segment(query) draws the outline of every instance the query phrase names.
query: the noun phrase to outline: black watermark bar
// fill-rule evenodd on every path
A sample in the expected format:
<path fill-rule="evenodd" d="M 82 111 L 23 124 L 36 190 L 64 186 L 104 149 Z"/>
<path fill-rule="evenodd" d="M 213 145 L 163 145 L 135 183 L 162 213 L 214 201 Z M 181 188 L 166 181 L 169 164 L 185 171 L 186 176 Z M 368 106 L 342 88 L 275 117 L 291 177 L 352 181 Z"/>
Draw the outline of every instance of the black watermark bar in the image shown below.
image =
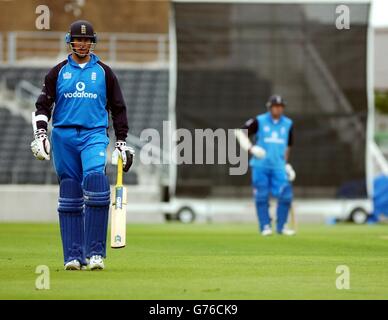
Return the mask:
<path fill-rule="evenodd" d="M 303 300 L 147 300 L 122 300 L 116 301 L 108 300 L 59 300 L 45 301 L 19 300 L 17 301 L 0 301 L 0 305 L 3 309 L 8 307 L 14 313 L 25 309 L 21 308 L 15 309 L 15 306 L 25 304 L 29 312 L 40 311 L 44 308 L 53 307 L 57 304 L 71 304 L 72 312 L 78 309 L 84 313 L 86 309 L 92 313 L 97 311 L 102 317 L 104 313 L 116 317 L 124 315 L 126 319 L 142 319 L 146 320 L 159 319 L 245 319 L 259 319 L 269 314 L 276 318 L 283 317 L 315 319 L 319 313 L 319 317 L 331 317 L 334 313 L 338 317 L 349 317 L 353 312 L 359 315 L 367 311 L 369 315 L 387 310 L 388 301 L 359 301 Z"/>

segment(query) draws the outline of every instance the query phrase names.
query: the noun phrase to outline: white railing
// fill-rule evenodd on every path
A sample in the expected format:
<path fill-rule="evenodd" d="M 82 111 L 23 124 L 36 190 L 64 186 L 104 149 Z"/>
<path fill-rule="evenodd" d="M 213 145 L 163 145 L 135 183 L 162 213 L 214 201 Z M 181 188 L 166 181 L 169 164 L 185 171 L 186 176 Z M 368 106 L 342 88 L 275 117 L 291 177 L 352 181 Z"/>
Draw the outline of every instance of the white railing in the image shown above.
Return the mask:
<path fill-rule="evenodd" d="M 98 43 L 96 47 L 96 53 L 109 62 L 124 62 L 143 63 L 148 62 L 161 63 L 165 64 L 168 60 L 168 51 L 169 47 L 167 34 L 145 34 L 123 33 L 100 33 L 98 36 Z M 4 41 L 4 34 L 0 36 L 0 60 L 10 64 L 14 64 L 23 60 L 46 60 L 52 58 L 64 57 L 68 51 L 65 42 L 65 33 L 52 31 L 15 31 L 6 33 L 6 41 Z M 6 60 L 1 55 L 3 50 L 6 46 L 7 56 Z"/>

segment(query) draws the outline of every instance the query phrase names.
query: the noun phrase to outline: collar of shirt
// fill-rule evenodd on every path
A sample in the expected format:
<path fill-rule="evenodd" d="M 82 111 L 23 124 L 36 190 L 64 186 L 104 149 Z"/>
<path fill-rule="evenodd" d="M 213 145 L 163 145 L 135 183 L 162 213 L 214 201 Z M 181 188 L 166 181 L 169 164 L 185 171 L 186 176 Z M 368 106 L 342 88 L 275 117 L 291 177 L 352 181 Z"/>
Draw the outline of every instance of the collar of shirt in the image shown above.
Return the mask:
<path fill-rule="evenodd" d="M 281 123 L 284 117 L 283 115 L 279 117 L 281 118 L 277 119 L 274 119 L 269 111 L 268 113 L 267 111 L 267 116 L 270 122 L 271 120 L 271 123 L 276 124 L 277 124 Z"/>
<path fill-rule="evenodd" d="M 99 57 L 94 54 L 90 54 L 90 59 L 86 64 L 83 69 L 87 68 L 94 65 L 99 61 Z M 79 64 L 73 60 L 75 59 L 72 58 L 72 54 L 69 54 L 68 57 L 69 64 L 70 64 L 75 67 L 80 68 L 81 68 Z"/>

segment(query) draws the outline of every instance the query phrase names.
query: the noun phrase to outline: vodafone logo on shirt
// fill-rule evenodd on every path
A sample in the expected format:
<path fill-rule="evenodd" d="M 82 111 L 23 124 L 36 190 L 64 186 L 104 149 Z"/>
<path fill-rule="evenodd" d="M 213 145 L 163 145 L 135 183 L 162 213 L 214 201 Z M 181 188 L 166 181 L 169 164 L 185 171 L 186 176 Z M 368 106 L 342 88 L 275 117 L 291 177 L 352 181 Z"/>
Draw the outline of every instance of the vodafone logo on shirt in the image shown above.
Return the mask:
<path fill-rule="evenodd" d="M 98 95 L 94 93 L 86 92 L 85 91 L 86 86 L 84 82 L 77 82 L 76 85 L 76 91 L 72 92 L 64 93 L 64 97 L 67 99 L 72 98 L 82 98 L 93 99 L 97 99 Z"/>

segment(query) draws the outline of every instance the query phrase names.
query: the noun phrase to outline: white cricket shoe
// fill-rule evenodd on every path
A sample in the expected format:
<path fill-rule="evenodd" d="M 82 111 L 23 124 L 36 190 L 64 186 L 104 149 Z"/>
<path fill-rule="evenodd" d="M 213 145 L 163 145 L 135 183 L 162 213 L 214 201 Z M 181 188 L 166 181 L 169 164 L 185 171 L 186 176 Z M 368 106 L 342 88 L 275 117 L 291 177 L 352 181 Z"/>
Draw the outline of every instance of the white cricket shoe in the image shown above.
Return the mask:
<path fill-rule="evenodd" d="M 81 265 L 79 261 L 75 259 L 73 260 L 72 260 L 66 263 L 64 267 L 64 270 L 81 270 Z"/>
<path fill-rule="evenodd" d="M 92 270 L 103 270 L 105 268 L 102 256 L 99 255 L 95 255 L 91 257 L 89 261 L 89 269 Z"/>
<path fill-rule="evenodd" d="M 262 236 L 270 236 L 274 233 L 273 232 L 270 226 L 269 225 L 265 225 L 267 226 L 264 226 L 262 233 L 261 231 Z"/>
<path fill-rule="evenodd" d="M 282 231 L 279 233 L 282 235 L 290 236 L 294 236 L 296 233 L 296 231 L 291 229 L 289 229 L 286 227 L 284 227 Z"/>

